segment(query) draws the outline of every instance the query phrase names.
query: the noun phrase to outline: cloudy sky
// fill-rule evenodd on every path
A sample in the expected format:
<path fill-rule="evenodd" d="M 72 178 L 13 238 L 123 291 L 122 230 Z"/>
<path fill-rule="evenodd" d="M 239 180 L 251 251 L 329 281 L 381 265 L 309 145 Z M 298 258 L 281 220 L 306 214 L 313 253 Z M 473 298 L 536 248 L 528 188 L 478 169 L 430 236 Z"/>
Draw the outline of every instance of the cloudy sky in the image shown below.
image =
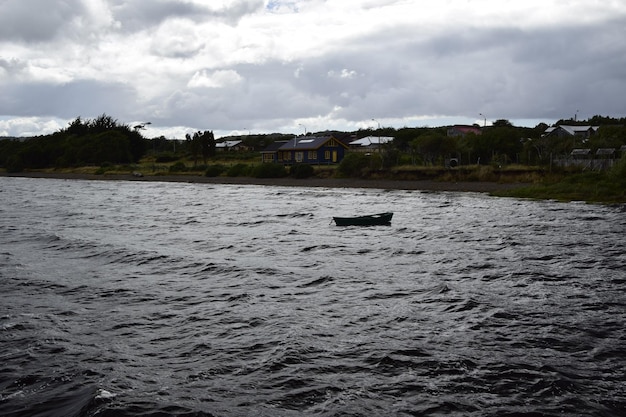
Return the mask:
<path fill-rule="evenodd" d="M 348 130 L 380 126 L 440 126 L 455 123 L 482 123 L 504 118 L 521 127 L 573 117 L 584 119 L 598 114 L 616 117 L 626 117 L 626 0 L 142 0 L 0 0 L 0 136 L 22 136 L 52 133 L 77 117 L 92 118 L 105 113 L 123 123 L 152 122 L 144 135 L 182 138 L 187 131 L 212 130 L 219 136 L 265 132 L 302 133 L 329 129 Z"/>

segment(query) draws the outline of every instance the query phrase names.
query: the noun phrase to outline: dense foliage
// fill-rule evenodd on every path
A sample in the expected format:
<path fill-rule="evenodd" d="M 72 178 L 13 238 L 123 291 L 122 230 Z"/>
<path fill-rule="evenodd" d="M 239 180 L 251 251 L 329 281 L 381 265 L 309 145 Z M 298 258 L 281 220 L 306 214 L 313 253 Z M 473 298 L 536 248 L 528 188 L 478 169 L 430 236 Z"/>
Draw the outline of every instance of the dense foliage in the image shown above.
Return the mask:
<path fill-rule="evenodd" d="M 281 178 L 287 176 L 287 172 L 284 166 L 279 164 L 275 164 L 265 163 L 266 164 L 261 164 L 254 167 L 251 172 L 251 176 L 257 178 Z"/>
<path fill-rule="evenodd" d="M 205 176 L 208 177 L 216 177 L 221 175 L 226 169 L 226 167 L 220 164 L 213 164 L 215 165 L 210 165 L 206 168 L 205 172 Z"/>
<path fill-rule="evenodd" d="M 138 130 L 119 123 L 108 115 L 104 114 L 92 120 L 83 120 L 79 117 L 70 123 L 68 127 L 48 136 L 41 136 L 24 140 L 6 140 L 0 141 L 0 154 L 3 158 L 0 162 L 8 171 L 16 171 L 29 168 L 66 167 L 86 165 L 99 165 L 107 163 L 116 163 L 125 164 L 138 162 L 145 152 L 146 142 Z"/>
<path fill-rule="evenodd" d="M 443 167 L 470 165 L 491 165 L 497 168 L 512 163 L 546 167 L 556 158 L 568 157 L 574 147 L 590 148 L 592 153 L 599 148 L 612 148 L 618 150 L 615 156 L 619 157 L 619 149 L 626 144 L 626 119 L 595 116 L 588 120 L 560 120 L 559 124 L 600 126 L 598 132 L 590 138 L 549 136 L 544 134 L 548 125 L 541 123 L 534 128 L 517 127 L 505 119 L 496 120 L 488 127 L 473 126 L 474 130 L 462 135 L 451 135 L 447 127 L 391 128 L 367 129 L 354 132 L 318 132 L 319 135 L 332 135 L 345 141 L 368 136 L 393 136 L 395 140 L 372 154 L 348 153 L 336 171 L 342 176 L 362 176 L 374 171 L 404 165 Z M 77 118 L 65 128 L 50 135 L 31 138 L 0 140 L 0 167 L 13 172 L 29 169 L 135 164 L 148 156 L 154 170 L 170 169 L 174 172 L 205 169 L 210 161 L 232 165 L 255 160 L 259 151 L 275 141 L 292 137 L 284 134 L 246 135 L 221 139 L 241 140 L 246 150 L 218 152 L 213 131 L 199 131 L 181 140 L 169 140 L 164 137 L 144 139 L 141 133 L 143 124 L 131 128 L 104 114 L 92 120 Z M 273 174 L 264 172 L 267 168 L 261 168 L 237 166 L 228 170 L 228 176 L 283 175 L 278 170 Z M 295 168 L 291 175 L 304 177 L 312 175 L 306 168 Z M 177 163 L 176 167 L 168 168 L 171 163 Z M 155 164 L 168 164 L 163 167 Z"/>
<path fill-rule="evenodd" d="M 339 166 L 337 171 L 340 176 L 347 177 L 358 177 L 363 176 L 367 170 L 371 165 L 371 155 L 367 155 L 362 153 L 348 153 L 341 162 Z"/>
<path fill-rule="evenodd" d="M 308 178 L 314 175 L 315 172 L 313 166 L 306 164 L 296 164 L 291 166 L 289 172 L 292 177 L 301 179 Z"/>
<path fill-rule="evenodd" d="M 552 178 L 548 178 L 540 183 L 529 186 L 493 193 L 497 195 L 522 198 L 543 199 L 554 199 L 562 201 L 579 201 L 613 203 L 626 203 L 626 158 L 623 158 L 607 172 L 590 171 L 580 172 L 568 175 L 557 175 Z"/>

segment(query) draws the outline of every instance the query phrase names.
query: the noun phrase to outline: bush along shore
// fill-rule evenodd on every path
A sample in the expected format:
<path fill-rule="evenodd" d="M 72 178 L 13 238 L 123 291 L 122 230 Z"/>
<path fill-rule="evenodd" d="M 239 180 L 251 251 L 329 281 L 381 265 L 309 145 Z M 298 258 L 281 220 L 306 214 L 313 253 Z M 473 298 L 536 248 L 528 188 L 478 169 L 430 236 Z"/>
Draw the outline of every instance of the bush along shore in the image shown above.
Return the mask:
<path fill-rule="evenodd" d="M 0 175 L 47 178 L 103 180 L 166 181 L 224 184 L 247 184 L 316 187 L 369 188 L 435 191 L 463 191 L 488 193 L 494 196 L 565 201 L 584 201 L 592 203 L 626 204 L 626 159 L 623 159 L 610 170 L 605 172 L 580 172 L 560 170 L 547 171 L 538 167 L 510 166 L 503 168 L 485 165 L 463 166 L 455 168 L 404 166 L 388 169 L 362 169 L 351 172 L 343 172 L 340 166 L 313 166 L 295 165 L 290 167 L 274 164 L 252 164 L 240 163 L 188 166 L 180 161 L 170 165 L 156 165 L 148 163 L 131 165 L 88 166 L 70 169 L 52 169 L 24 171 L 16 173 L 0 172 Z"/>
<path fill-rule="evenodd" d="M 513 189 L 494 191 L 494 195 L 520 198 L 545 199 L 564 201 L 583 201 L 591 203 L 626 204 L 626 173 L 624 161 L 621 161 L 622 169 L 615 169 L 607 173 L 595 172 L 589 172 L 558 176 L 549 176 L 539 183 Z"/>
<path fill-rule="evenodd" d="M 620 160 L 626 157 L 626 118 L 595 116 L 587 120 L 559 120 L 553 127 L 541 122 L 533 128 L 515 126 L 506 119 L 495 120 L 491 126 L 459 126 L 387 128 L 369 129 L 350 132 L 327 131 L 305 134 L 315 139 L 328 139 L 318 151 L 296 152 L 294 135 L 286 133 L 247 135 L 216 139 L 212 131 L 207 130 L 185 135 L 185 139 L 145 138 L 142 134 L 144 123 L 131 127 L 103 113 L 94 119 L 77 118 L 66 127 L 48 135 L 26 138 L 0 137 L 0 170 L 7 175 L 49 176 L 100 179 L 118 179 L 297 185 L 316 186 L 341 186 L 490 192 L 495 195 L 568 201 L 576 200 L 604 203 L 624 203 L 625 162 Z M 366 149 L 352 143 L 366 138 L 370 141 Z M 298 164 L 283 166 L 297 160 L 314 161 L 315 165 Z M 281 144 L 294 140 L 293 151 L 285 151 Z M 394 138 L 384 143 L 371 140 L 377 137 Z"/>

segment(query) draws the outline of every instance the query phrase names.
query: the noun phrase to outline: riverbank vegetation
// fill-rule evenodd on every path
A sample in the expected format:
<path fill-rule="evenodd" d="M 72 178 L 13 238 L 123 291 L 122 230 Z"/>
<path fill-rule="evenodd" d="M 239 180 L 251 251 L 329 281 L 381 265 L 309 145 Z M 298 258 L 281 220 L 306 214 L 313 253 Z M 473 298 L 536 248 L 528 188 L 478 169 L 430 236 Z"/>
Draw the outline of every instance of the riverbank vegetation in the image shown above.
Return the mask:
<path fill-rule="evenodd" d="M 212 131 L 199 131 L 180 140 L 169 140 L 163 137 L 147 139 L 142 135 L 143 125 L 129 127 L 104 114 L 92 120 L 75 119 L 68 127 L 50 135 L 28 138 L 8 138 L 0 141 L 0 169 L 10 172 L 41 170 L 103 175 L 112 174 L 147 175 L 191 175 L 268 178 L 290 177 L 350 178 L 410 181 L 426 180 L 452 182 L 482 181 L 521 184 L 500 194 L 515 197 L 617 203 L 626 203 L 626 160 L 619 152 L 626 144 L 626 119 L 615 119 L 597 116 L 585 121 L 561 120 L 556 124 L 601 126 L 592 137 L 548 137 L 544 134 L 548 126 L 542 123 L 533 128 L 516 127 L 506 120 L 498 120 L 488 127 L 473 126 L 469 133 L 451 134 L 451 127 L 394 129 L 390 128 L 369 129 L 352 132 L 318 132 L 319 136 L 331 134 L 344 142 L 368 136 L 393 136 L 394 141 L 371 152 L 349 152 L 339 165 L 284 165 L 261 163 L 260 151 L 275 141 L 290 140 L 294 136 L 282 134 L 250 135 L 216 140 Z M 594 170 L 583 164 L 560 166 L 553 161 L 570 158 L 571 150 L 582 147 L 593 149 L 609 148 L 618 150 L 605 170 Z M 218 146 L 223 139 L 240 142 L 237 150 Z"/>
<path fill-rule="evenodd" d="M 582 201 L 600 203 L 611 203 L 622 204 L 626 203 L 626 158 L 622 158 L 613 168 L 605 172 L 594 172 L 560 173 L 546 176 L 542 176 L 541 180 L 523 187 L 495 192 L 494 195 L 522 198 L 541 199 L 549 199 L 563 201 Z"/>

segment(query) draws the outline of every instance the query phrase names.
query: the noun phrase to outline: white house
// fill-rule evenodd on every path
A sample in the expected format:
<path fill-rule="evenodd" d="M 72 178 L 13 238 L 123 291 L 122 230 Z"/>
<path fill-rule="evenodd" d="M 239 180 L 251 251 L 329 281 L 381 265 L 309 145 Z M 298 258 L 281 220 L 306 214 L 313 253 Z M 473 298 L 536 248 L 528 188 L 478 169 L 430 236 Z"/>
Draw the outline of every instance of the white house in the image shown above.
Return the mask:
<path fill-rule="evenodd" d="M 236 150 L 240 150 L 242 146 L 242 141 L 240 140 L 234 140 L 230 141 L 225 141 L 216 143 L 216 150 L 221 151 Z"/>
<path fill-rule="evenodd" d="M 582 126 L 560 125 L 547 128 L 544 133 L 544 136 L 569 137 L 575 137 L 588 138 L 593 135 L 599 130 L 599 126 L 588 126 L 590 125 Z"/>
<path fill-rule="evenodd" d="M 354 150 L 361 151 L 369 151 L 377 149 L 381 147 L 382 145 L 390 143 L 394 140 L 394 137 L 380 136 L 368 136 L 363 138 L 352 141 L 349 143 L 349 147 Z"/>

